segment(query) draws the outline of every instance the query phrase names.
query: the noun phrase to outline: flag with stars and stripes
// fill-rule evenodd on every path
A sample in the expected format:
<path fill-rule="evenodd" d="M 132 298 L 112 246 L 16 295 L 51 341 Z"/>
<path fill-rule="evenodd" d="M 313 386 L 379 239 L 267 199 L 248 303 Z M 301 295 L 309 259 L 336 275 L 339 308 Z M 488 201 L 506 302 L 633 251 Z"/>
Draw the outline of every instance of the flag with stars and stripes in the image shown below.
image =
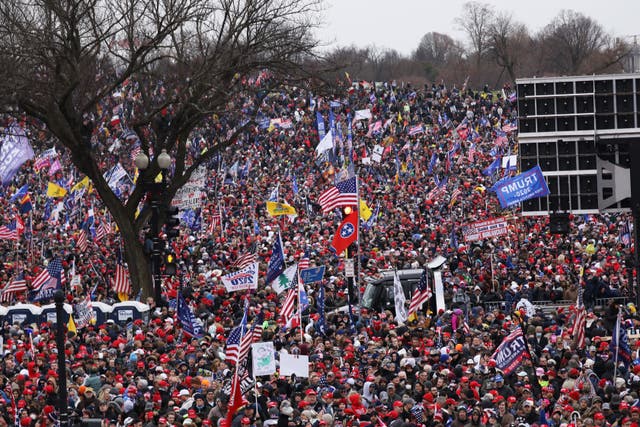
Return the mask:
<path fill-rule="evenodd" d="M 19 276 L 12 278 L 11 280 L 2 291 L 2 293 L 0 296 L 0 302 L 11 302 L 16 294 L 22 292 L 29 291 L 25 280 L 23 276 L 19 274 Z"/>
<path fill-rule="evenodd" d="M 338 183 L 329 189 L 324 191 L 319 197 L 318 202 L 320 204 L 323 213 L 327 213 L 340 206 L 358 206 L 357 187 L 356 176 L 354 176 Z"/>
<path fill-rule="evenodd" d="M 306 269 L 308 269 L 310 265 L 309 251 L 310 250 L 306 249 L 303 256 L 300 260 L 298 264 L 298 270 L 300 271 Z"/>
<path fill-rule="evenodd" d="M 32 284 L 32 296 L 31 301 L 36 302 L 52 298 L 56 290 L 61 288 L 62 284 L 63 272 L 62 262 L 58 259 L 53 259 L 48 265 L 46 269 L 44 269 L 37 275 Z"/>
<path fill-rule="evenodd" d="M 0 240 L 12 240 L 17 241 L 18 239 L 18 233 L 17 229 L 16 224 L 17 223 L 13 222 L 7 225 L 0 226 Z"/>
<path fill-rule="evenodd" d="M 254 253 L 246 252 L 248 253 L 241 254 L 232 265 L 233 268 L 239 270 L 243 269 L 257 262 L 257 258 L 255 254 Z"/>
<path fill-rule="evenodd" d="M 417 312 L 422 306 L 426 302 L 430 299 L 432 295 L 431 291 L 429 287 L 428 279 L 426 270 L 423 271 L 418 284 L 414 292 L 409 306 L 408 315 Z"/>
<path fill-rule="evenodd" d="M 225 357 L 225 362 L 231 362 L 235 364 L 239 359 L 240 347 L 241 342 L 244 336 L 247 332 L 247 317 L 248 305 L 246 302 L 243 316 L 241 321 L 239 325 L 231 330 L 228 337 L 226 342 Z"/>
<path fill-rule="evenodd" d="M 578 293 L 576 305 L 576 314 L 573 329 L 573 334 L 574 340 L 576 344 L 576 348 L 581 349 L 585 348 L 586 322 L 586 311 L 583 300 L 584 288 L 580 283 L 578 286 Z"/>
<path fill-rule="evenodd" d="M 83 228 L 79 233 L 77 240 L 77 245 L 78 249 L 82 252 L 86 252 L 88 248 L 88 240 L 86 231 Z"/>
<path fill-rule="evenodd" d="M 131 285 L 128 271 L 126 267 L 119 262 L 116 267 L 115 277 L 112 281 L 113 288 L 115 292 L 119 295 L 127 295 L 127 296 L 131 294 Z"/>

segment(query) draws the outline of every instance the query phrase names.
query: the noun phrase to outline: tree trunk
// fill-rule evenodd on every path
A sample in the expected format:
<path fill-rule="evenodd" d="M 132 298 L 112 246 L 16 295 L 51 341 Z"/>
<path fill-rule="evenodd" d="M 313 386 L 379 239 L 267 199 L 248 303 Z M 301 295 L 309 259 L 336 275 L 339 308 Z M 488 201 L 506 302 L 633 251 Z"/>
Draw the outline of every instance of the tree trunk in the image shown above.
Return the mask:
<path fill-rule="evenodd" d="M 153 282 L 151 272 L 151 266 L 150 257 L 144 251 L 144 247 L 137 237 L 133 230 L 125 231 L 127 227 L 120 229 L 124 246 L 125 252 L 124 256 L 127 263 L 131 281 L 132 297 L 137 295 L 140 290 L 142 290 L 142 296 L 141 301 L 143 301 L 148 297 L 154 297 Z"/>

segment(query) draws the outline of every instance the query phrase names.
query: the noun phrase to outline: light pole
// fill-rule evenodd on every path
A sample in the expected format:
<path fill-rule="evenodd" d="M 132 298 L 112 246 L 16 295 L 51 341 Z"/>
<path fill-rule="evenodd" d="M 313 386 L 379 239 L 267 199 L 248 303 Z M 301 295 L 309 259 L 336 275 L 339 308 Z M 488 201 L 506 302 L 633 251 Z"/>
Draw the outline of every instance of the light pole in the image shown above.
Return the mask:
<path fill-rule="evenodd" d="M 161 202 L 164 197 L 166 189 L 166 172 L 171 166 L 172 160 L 167 151 L 163 149 L 157 158 L 157 162 L 162 178 L 161 183 L 149 182 L 142 179 L 140 184 L 145 191 L 149 191 L 151 195 L 148 205 L 152 212 L 150 237 L 152 242 L 151 258 L 150 256 L 152 282 L 154 290 L 154 297 L 156 302 L 156 306 L 162 306 L 161 287 L 161 283 L 158 277 L 160 273 L 162 242 L 159 235 L 161 227 L 160 220 L 160 212 Z M 141 171 L 141 175 L 148 168 L 150 161 L 148 157 L 144 152 L 140 151 L 134 160 L 136 167 Z"/>
<path fill-rule="evenodd" d="M 68 427 L 68 405 L 67 382 L 67 377 L 64 346 L 65 346 L 65 335 L 64 306 L 65 295 L 62 290 L 57 290 L 54 295 L 56 314 L 56 336 L 57 358 L 58 384 L 58 408 L 60 427 Z"/>

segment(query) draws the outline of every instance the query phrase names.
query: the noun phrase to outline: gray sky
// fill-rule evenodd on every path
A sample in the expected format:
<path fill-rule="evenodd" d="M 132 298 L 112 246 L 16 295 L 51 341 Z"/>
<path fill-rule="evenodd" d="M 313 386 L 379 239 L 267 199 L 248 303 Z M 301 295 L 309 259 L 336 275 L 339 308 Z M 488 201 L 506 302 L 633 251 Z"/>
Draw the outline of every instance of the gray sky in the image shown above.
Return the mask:
<path fill-rule="evenodd" d="M 392 48 L 405 55 L 409 54 L 416 48 L 421 37 L 428 32 L 434 31 L 448 34 L 454 38 L 466 41 L 464 34 L 457 29 L 454 20 L 461 13 L 464 0 L 325 0 L 324 25 L 317 33 L 317 37 L 325 43 L 336 42 L 330 47 L 354 45 L 361 47 L 375 45 L 380 48 Z M 563 9 L 573 9 L 597 20 L 607 32 L 619 37 L 640 34 L 640 1 L 636 0 L 500 0 L 492 0 L 483 2 L 493 5 L 496 10 L 512 12 L 515 19 L 524 23 L 534 32 L 542 28 Z"/>

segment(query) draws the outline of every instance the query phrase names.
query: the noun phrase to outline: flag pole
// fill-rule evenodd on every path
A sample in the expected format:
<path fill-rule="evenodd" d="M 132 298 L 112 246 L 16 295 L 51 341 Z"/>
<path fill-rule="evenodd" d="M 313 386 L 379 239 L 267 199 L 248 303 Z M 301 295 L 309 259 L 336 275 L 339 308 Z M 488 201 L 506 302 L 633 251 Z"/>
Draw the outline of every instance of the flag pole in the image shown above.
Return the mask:
<path fill-rule="evenodd" d="M 612 336 L 612 341 L 615 337 L 616 343 L 615 350 L 614 365 L 613 384 L 615 385 L 617 375 L 618 359 L 619 355 L 620 339 L 620 332 L 621 324 L 620 320 L 621 316 L 621 309 L 619 306 L 617 317 L 615 329 L 615 336 L 616 337 Z"/>
<path fill-rule="evenodd" d="M 354 284 L 358 290 L 357 294 L 358 296 L 358 300 L 357 302 L 359 306 L 362 300 L 362 296 L 360 292 L 360 286 L 359 276 L 361 269 L 361 258 L 360 235 L 360 202 L 359 183 L 358 174 L 356 171 L 356 193 L 357 203 L 356 210 L 357 214 L 356 229 L 356 246 L 357 252 L 356 256 L 357 264 L 357 268 L 354 274 Z"/>

